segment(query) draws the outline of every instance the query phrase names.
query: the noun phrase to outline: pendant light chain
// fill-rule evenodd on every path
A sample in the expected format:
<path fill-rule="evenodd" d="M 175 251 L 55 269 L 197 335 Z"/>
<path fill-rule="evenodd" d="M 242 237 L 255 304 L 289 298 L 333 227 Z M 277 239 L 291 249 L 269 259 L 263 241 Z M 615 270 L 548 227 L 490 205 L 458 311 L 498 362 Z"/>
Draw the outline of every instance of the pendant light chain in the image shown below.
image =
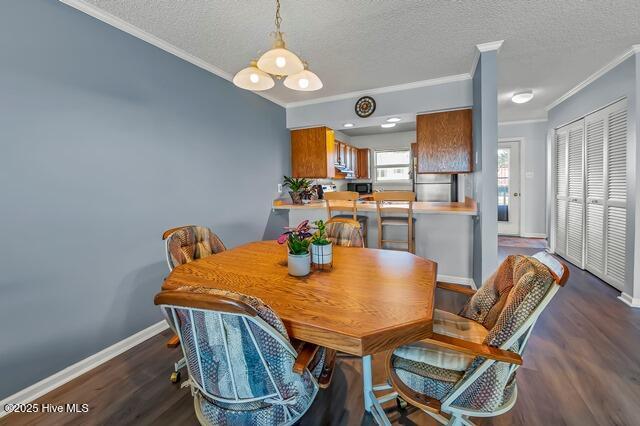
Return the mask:
<path fill-rule="evenodd" d="M 276 7 L 275 20 L 276 32 L 279 33 L 280 31 L 280 27 L 282 20 L 280 13 L 280 0 L 276 0 Z"/>

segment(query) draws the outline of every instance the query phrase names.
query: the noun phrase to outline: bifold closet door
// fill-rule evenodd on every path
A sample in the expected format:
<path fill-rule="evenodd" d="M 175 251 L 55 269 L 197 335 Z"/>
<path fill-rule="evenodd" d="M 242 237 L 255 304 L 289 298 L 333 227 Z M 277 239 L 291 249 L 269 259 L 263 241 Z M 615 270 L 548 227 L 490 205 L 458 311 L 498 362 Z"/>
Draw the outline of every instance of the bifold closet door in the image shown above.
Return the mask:
<path fill-rule="evenodd" d="M 554 226 L 555 242 L 554 240 L 555 252 L 560 255 L 565 256 L 567 247 L 567 213 L 568 191 L 568 166 L 567 162 L 568 158 L 567 152 L 568 146 L 568 133 L 566 128 L 556 129 L 555 138 L 555 203 Z"/>
<path fill-rule="evenodd" d="M 586 269 L 599 276 L 603 276 L 605 268 L 605 229 L 604 218 L 605 212 L 604 203 L 605 184 L 604 179 L 606 124 L 606 111 L 600 111 L 585 117 L 585 123 L 586 135 L 585 139 L 586 189 L 586 202 L 585 265 Z"/>
<path fill-rule="evenodd" d="M 583 258 L 584 248 L 583 246 L 584 242 L 583 234 L 584 230 L 584 180 L 583 169 L 584 163 L 583 159 L 584 141 L 584 120 L 580 120 L 567 126 L 568 144 L 567 152 L 568 158 L 567 162 L 568 166 L 568 194 L 567 211 L 566 232 L 567 246 L 565 256 L 566 258 L 580 268 L 584 268 L 584 262 Z"/>
<path fill-rule="evenodd" d="M 586 219 L 585 268 L 618 289 L 622 290 L 625 281 L 626 259 L 626 215 L 627 185 L 626 181 L 627 137 L 627 101 L 623 100 L 585 117 L 586 136 L 585 140 L 586 166 Z"/>
<path fill-rule="evenodd" d="M 606 185 L 605 212 L 605 263 L 604 280 L 620 290 L 624 288 L 627 255 L 626 250 L 627 185 L 626 177 L 627 173 L 627 99 L 615 103 L 606 109 L 607 124 L 605 181 Z"/>

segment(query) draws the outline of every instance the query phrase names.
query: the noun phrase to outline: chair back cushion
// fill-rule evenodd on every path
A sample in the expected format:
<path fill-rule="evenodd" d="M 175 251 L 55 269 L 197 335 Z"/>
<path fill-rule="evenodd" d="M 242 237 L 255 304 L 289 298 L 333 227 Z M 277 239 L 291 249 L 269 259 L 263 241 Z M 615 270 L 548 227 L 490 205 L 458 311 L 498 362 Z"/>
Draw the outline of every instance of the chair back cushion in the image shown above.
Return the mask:
<path fill-rule="evenodd" d="M 554 281 L 549 269 L 536 258 L 518 255 L 509 257 L 509 267 L 512 272 L 512 286 L 504 300 L 501 310 L 497 316 L 495 323 L 485 338 L 483 343 L 490 346 L 499 347 L 503 345 L 520 329 L 531 316 L 542 301 L 552 285 Z M 490 411 L 497 409 L 510 399 L 515 386 L 515 371 L 511 371 L 510 363 L 497 362 L 492 365 L 477 379 L 454 401 L 454 405 L 458 405 L 479 410 Z M 524 349 L 522 345 L 527 334 L 525 333 L 508 349 L 514 352 L 522 353 Z M 477 357 L 465 374 L 470 374 L 486 360 L 481 357 Z M 496 289 L 486 300 L 494 300 Z M 474 306 L 485 306 L 476 300 Z M 501 275 L 498 271 L 496 279 Z"/>
<path fill-rule="evenodd" d="M 202 412 L 213 425 L 222 419 L 246 420 L 257 415 L 274 420 L 286 418 L 284 412 L 290 407 L 300 413 L 304 412 L 314 398 L 317 387 L 308 370 L 301 376 L 292 371 L 296 356 L 295 351 L 291 346 L 283 323 L 274 311 L 257 298 L 223 290 L 188 286 L 177 290 L 217 295 L 237 300 L 254 308 L 264 323 L 245 316 L 216 311 L 182 307 L 176 309 L 181 340 L 192 380 L 204 393 L 200 403 Z M 252 402 L 232 402 L 238 399 L 257 399 Z M 214 398 L 222 398 L 233 401 L 228 402 L 220 401 Z M 214 397 L 208 399 L 207 394 Z"/>
<path fill-rule="evenodd" d="M 326 231 L 328 239 L 335 245 L 349 247 L 364 247 L 364 243 L 359 223 L 352 220 L 336 220 L 334 221 L 329 221 L 326 225 Z"/>
<path fill-rule="evenodd" d="M 210 255 L 218 253 L 226 249 L 220 238 L 207 227 L 197 226 L 186 226 L 176 230 L 168 238 L 167 244 L 168 256 L 173 268 L 178 265 L 188 263 L 194 260 L 206 257 Z"/>

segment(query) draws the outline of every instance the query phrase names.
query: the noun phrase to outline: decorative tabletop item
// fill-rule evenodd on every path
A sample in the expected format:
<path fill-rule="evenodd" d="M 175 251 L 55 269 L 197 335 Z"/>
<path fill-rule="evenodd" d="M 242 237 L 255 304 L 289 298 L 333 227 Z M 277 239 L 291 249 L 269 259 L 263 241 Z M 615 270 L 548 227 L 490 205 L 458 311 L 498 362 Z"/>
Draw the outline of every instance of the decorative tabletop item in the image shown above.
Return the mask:
<path fill-rule="evenodd" d="M 376 108 L 376 102 L 372 97 L 368 96 L 363 96 L 356 102 L 355 107 L 355 111 L 358 116 L 364 118 L 371 116 L 374 112 Z"/>
<path fill-rule="evenodd" d="M 310 251 L 311 253 L 311 263 L 314 268 L 319 269 L 331 269 L 332 265 L 332 243 L 328 238 L 326 231 L 326 223 L 322 220 L 313 221 L 316 230 L 311 237 Z"/>
<path fill-rule="evenodd" d="M 303 178 L 295 178 L 284 176 L 284 181 L 283 186 L 289 188 L 289 193 L 292 200 L 293 204 L 303 204 L 303 198 L 310 199 L 310 186 L 311 182 L 307 179 Z"/>
<path fill-rule="evenodd" d="M 307 276 L 310 272 L 310 258 L 309 249 L 311 233 L 310 234 L 309 220 L 304 220 L 296 228 L 287 227 L 285 232 L 281 234 L 277 241 L 280 244 L 287 243 L 288 253 L 288 273 L 293 276 Z"/>

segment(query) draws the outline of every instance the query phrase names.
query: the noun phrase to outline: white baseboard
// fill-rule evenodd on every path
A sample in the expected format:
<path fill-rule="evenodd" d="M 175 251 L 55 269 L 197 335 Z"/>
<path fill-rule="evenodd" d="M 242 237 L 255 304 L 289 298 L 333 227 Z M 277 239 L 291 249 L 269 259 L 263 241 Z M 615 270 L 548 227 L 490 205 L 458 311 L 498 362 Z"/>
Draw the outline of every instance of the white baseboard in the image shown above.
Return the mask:
<path fill-rule="evenodd" d="M 4 409 L 5 405 L 10 404 L 25 404 L 31 402 L 64 384 L 106 362 L 120 354 L 143 342 L 168 328 L 167 322 L 163 320 L 143 330 L 116 343 L 111 346 L 72 365 L 16 393 L 0 401 L 0 406 L 4 407 L 0 413 L 0 418 L 8 414 Z"/>
<path fill-rule="evenodd" d="M 638 308 L 640 308 L 640 298 L 638 297 L 633 297 L 623 292 L 622 292 L 620 296 L 617 298 L 620 300 L 624 303 L 631 307 Z"/>
<path fill-rule="evenodd" d="M 437 274 L 437 281 L 449 282 L 449 283 L 465 285 L 470 287 L 473 289 L 477 289 L 476 285 L 473 278 L 453 276 L 447 275 Z"/>
<path fill-rule="evenodd" d="M 547 237 L 548 236 L 544 233 L 522 233 L 521 236 L 525 238 L 539 238 L 546 239 Z"/>

